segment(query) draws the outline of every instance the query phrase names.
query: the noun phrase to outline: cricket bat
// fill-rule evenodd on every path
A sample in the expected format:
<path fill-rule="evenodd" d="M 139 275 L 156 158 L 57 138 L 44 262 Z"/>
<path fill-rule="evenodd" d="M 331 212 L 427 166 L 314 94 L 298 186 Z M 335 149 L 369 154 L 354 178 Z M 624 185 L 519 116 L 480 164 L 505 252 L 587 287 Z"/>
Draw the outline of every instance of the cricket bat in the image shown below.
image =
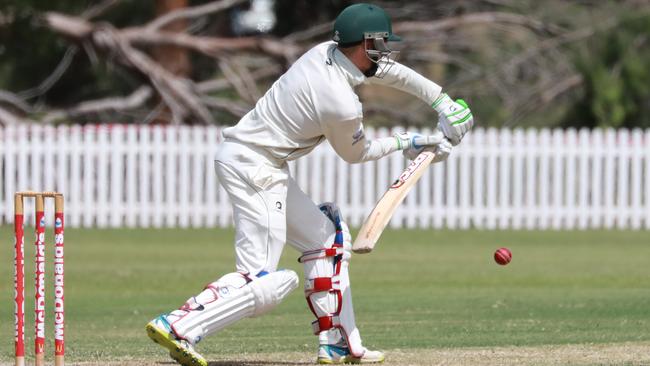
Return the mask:
<path fill-rule="evenodd" d="M 361 254 L 371 252 L 386 226 L 397 208 L 402 202 L 406 196 L 435 158 L 435 153 L 430 150 L 424 150 L 413 160 L 384 194 L 379 200 L 363 224 L 353 244 L 352 248 L 353 252 Z"/>

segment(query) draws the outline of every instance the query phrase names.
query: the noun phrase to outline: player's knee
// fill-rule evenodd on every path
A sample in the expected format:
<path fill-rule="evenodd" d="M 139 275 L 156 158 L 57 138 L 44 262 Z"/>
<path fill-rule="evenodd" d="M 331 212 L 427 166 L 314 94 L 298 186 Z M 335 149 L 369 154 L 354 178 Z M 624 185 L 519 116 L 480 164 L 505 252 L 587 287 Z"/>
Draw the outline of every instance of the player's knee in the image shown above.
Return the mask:
<path fill-rule="evenodd" d="M 250 280 L 243 274 L 238 272 L 228 273 L 228 274 L 224 275 L 210 285 L 208 286 L 219 289 L 230 288 L 241 288 L 247 284 Z"/>
<path fill-rule="evenodd" d="M 333 243 L 328 243 L 342 246 L 345 252 L 342 259 L 346 261 L 351 258 L 352 237 L 348 225 L 343 219 L 343 217 L 339 208 L 335 203 L 330 202 L 320 203 L 318 207 L 330 220 L 334 224 L 336 231 Z"/>
<path fill-rule="evenodd" d="M 335 203 L 331 202 L 324 202 L 320 204 L 319 203 L 318 207 L 324 215 L 328 217 L 329 220 L 333 223 L 335 227 L 339 230 L 339 225 L 342 220 L 342 216 L 339 207 Z"/>
<path fill-rule="evenodd" d="M 285 269 L 269 273 L 254 279 L 248 284 L 255 300 L 255 310 L 253 316 L 258 316 L 268 312 L 276 306 L 291 292 L 298 287 L 298 275 L 292 270 Z"/>

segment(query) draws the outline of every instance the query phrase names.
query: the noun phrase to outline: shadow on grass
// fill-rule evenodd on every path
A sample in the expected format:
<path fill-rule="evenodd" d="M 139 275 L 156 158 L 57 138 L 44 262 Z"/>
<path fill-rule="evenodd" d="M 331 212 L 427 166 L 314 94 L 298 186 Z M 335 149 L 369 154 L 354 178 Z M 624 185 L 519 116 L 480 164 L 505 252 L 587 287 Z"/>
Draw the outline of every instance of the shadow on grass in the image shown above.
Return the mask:
<path fill-rule="evenodd" d="M 251 360 L 247 361 L 229 360 L 224 360 L 220 361 L 212 361 L 208 363 L 208 366 L 246 366 L 269 365 L 313 365 L 313 362 L 303 362 L 281 361 L 273 361 Z M 175 362 L 171 361 L 166 361 L 164 362 L 159 362 L 156 364 L 163 365 L 179 365 Z"/>
<path fill-rule="evenodd" d="M 313 365 L 313 362 L 302 362 L 280 361 L 215 361 L 213 362 L 209 362 L 209 366 L 245 366 L 266 365 Z"/>

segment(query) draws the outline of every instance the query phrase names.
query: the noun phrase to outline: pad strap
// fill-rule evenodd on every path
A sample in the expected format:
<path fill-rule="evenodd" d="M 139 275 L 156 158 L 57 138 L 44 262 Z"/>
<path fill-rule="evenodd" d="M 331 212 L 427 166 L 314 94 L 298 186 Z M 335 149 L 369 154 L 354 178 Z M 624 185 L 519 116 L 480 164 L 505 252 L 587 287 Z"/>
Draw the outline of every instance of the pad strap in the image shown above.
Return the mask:
<path fill-rule="evenodd" d="M 321 249 L 305 252 L 298 258 L 298 262 L 303 263 L 310 261 L 331 257 L 341 256 L 345 253 L 342 245 L 335 242 L 331 248 Z"/>
<path fill-rule="evenodd" d="M 312 293 L 335 290 L 340 291 L 341 287 L 340 286 L 339 275 L 335 275 L 332 277 L 319 277 L 311 279 L 305 281 L 305 295 L 308 296 L 312 294 Z"/>
<path fill-rule="evenodd" d="M 342 326 L 339 316 L 325 316 L 323 317 L 319 317 L 316 321 L 312 322 L 312 327 L 315 335 L 317 335 L 322 331 L 329 330 L 333 328 L 341 328 Z"/>

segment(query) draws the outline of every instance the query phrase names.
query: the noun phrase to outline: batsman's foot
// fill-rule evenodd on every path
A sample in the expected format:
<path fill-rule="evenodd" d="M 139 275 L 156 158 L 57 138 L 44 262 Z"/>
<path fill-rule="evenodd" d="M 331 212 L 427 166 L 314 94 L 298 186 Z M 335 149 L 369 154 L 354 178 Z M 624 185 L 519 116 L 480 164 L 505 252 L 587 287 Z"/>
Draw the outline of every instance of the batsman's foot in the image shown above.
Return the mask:
<path fill-rule="evenodd" d="M 384 361 L 385 357 L 383 353 L 379 351 L 373 351 L 366 349 L 362 357 L 356 357 L 351 354 L 348 348 L 335 345 L 320 345 L 318 354 L 317 363 L 322 364 L 358 364 L 377 363 L 381 363 Z"/>
<path fill-rule="evenodd" d="M 183 366 L 208 366 L 208 362 L 200 354 L 194 350 L 193 346 L 188 342 L 177 337 L 172 330 L 170 325 L 165 315 L 161 315 L 148 323 L 146 326 L 148 336 L 155 342 L 169 350 L 170 357 Z"/>

